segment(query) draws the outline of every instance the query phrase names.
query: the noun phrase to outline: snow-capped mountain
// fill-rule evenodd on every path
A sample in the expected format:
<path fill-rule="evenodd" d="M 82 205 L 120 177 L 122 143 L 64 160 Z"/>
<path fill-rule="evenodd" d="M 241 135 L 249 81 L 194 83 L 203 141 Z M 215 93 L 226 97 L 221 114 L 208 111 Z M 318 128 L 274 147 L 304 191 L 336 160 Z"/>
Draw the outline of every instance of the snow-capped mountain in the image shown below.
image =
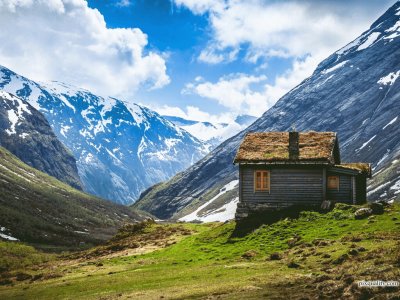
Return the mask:
<path fill-rule="evenodd" d="M 383 199 L 389 200 L 400 199 L 400 36 L 400 2 L 397 2 L 366 31 L 358 38 L 322 61 L 312 75 L 284 96 L 260 118 L 245 130 L 227 140 L 196 164 L 164 184 L 151 188 L 134 206 L 148 211 L 161 218 L 169 218 L 173 216 L 179 218 L 191 213 L 220 193 L 222 188 L 238 178 L 237 167 L 232 164 L 235 153 L 245 134 L 249 132 L 268 131 L 289 131 L 293 123 L 298 131 L 334 131 L 338 132 L 342 161 L 360 161 L 373 163 L 373 178 L 369 181 L 368 196 L 370 200 Z M 202 212 L 208 211 L 207 215 L 221 213 L 224 205 L 235 202 L 237 195 L 233 192 L 223 194 L 224 198 L 218 197 L 201 209 L 197 215 L 200 220 L 203 216 Z"/>
<path fill-rule="evenodd" d="M 72 152 L 77 160 L 77 166 L 85 191 L 122 204 L 132 204 L 144 189 L 158 182 L 168 179 L 179 171 L 183 170 L 204 156 L 207 152 L 205 145 L 199 140 L 165 119 L 155 112 L 147 108 L 110 97 L 106 98 L 95 95 L 88 91 L 59 82 L 43 83 L 37 83 L 19 75 L 4 67 L 0 67 L 0 88 L 28 101 L 31 105 L 44 114 L 57 136 Z"/>
<path fill-rule="evenodd" d="M 163 117 L 192 134 L 192 135 L 208 144 L 211 150 L 213 149 L 225 140 L 236 134 L 248 126 L 258 118 L 248 115 L 238 115 L 233 122 L 229 123 L 218 123 L 204 122 L 184 119 L 184 118 L 173 116 L 163 116 Z"/>
<path fill-rule="evenodd" d="M 27 164 L 60 180 L 78 189 L 82 189 L 82 185 L 79 177 L 75 159 L 72 155 L 57 138 L 51 128 L 44 116 L 25 101 L 6 92 L 0 90 L 0 145 L 8 150 Z"/>

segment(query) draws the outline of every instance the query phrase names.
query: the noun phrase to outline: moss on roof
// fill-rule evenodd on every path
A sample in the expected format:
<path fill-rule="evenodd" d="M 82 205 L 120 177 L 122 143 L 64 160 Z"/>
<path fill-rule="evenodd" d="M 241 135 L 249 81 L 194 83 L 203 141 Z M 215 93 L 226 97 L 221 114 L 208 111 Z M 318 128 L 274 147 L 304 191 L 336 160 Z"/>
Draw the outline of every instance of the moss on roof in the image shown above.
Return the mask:
<path fill-rule="evenodd" d="M 260 162 L 289 161 L 289 132 L 259 132 L 257 133 L 250 133 L 246 135 L 241 144 L 234 160 L 235 163 L 242 162 Z M 295 161 L 291 160 L 289 162 L 314 161 L 330 163 L 334 163 L 333 151 L 336 143 L 336 133 L 332 132 L 299 132 L 299 158 Z"/>
<path fill-rule="evenodd" d="M 363 174 L 368 175 L 366 176 L 370 177 L 372 176 L 371 165 L 368 163 L 363 163 L 357 162 L 359 163 L 343 163 L 339 165 L 335 165 L 335 167 L 343 168 L 348 169 L 356 170 Z"/>

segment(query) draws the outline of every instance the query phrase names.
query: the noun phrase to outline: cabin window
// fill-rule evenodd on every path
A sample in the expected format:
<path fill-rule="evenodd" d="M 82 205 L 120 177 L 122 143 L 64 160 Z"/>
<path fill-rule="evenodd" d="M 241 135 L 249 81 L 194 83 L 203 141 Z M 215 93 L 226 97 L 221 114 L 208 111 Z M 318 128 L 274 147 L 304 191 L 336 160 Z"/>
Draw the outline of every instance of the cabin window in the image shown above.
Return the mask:
<path fill-rule="evenodd" d="M 328 176 L 328 177 L 327 181 L 328 189 L 335 189 L 339 190 L 339 176 Z"/>
<path fill-rule="evenodd" d="M 261 170 L 259 171 L 255 171 L 255 178 L 254 187 L 255 191 L 269 191 L 270 189 L 270 172 L 265 170 Z"/>

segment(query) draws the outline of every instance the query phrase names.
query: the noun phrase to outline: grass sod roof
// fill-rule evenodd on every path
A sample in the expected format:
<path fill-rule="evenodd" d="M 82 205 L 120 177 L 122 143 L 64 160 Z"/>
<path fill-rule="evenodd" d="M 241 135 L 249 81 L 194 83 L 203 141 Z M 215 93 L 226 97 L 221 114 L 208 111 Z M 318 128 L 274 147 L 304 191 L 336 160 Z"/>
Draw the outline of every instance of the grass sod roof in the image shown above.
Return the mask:
<path fill-rule="evenodd" d="M 292 162 L 290 163 L 313 161 L 324 163 L 334 163 L 334 153 L 333 153 L 336 142 L 336 133 L 332 132 L 299 132 L 299 157 L 297 161 L 289 160 L 289 132 L 264 132 L 250 133 L 246 135 L 241 144 L 234 160 L 234 163 L 246 162 L 250 163 L 261 162 Z"/>
<path fill-rule="evenodd" d="M 372 174 L 371 165 L 368 163 L 363 163 L 357 162 L 359 163 L 343 163 L 339 165 L 335 165 L 335 167 L 339 168 L 355 170 L 362 174 L 366 175 L 367 177 L 371 178 Z"/>

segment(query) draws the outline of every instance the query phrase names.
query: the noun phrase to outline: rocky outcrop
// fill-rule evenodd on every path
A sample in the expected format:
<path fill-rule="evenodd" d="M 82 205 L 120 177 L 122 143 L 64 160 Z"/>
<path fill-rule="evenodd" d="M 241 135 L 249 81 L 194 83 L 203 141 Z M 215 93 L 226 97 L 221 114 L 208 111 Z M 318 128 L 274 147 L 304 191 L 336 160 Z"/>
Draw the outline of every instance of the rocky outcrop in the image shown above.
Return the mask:
<path fill-rule="evenodd" d="M 63 182 L 78 189 L 82 189 L 82 185 L 79 177 L 75 159 L 71 153 L 58 139 L 52 130 L 49 124 L 43 115 L 26 102 L 17 97 L 0 90 L 0 145 L 8 150 L 24 162 L 29 165 L 58 179 Z"/>

